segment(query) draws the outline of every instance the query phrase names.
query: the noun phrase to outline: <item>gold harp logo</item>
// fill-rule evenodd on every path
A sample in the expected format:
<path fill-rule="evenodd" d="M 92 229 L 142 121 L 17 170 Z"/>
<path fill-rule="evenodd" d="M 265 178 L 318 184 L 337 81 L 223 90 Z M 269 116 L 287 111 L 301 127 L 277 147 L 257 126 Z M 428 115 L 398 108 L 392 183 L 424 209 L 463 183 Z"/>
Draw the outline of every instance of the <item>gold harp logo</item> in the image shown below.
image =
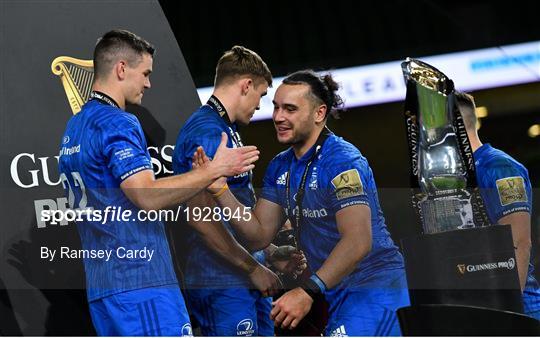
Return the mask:
<path fill-rule="evenodd" d="M 94 75 L 93 62 L 92 60 L 85 60 L 64 56 L 59 56 L 53 60 L 51 67 L 52 73 L 60 77 L 62 83 L 69 103 L 72 110 L 73 114 L 77 114 L 88 99 L 90 94 Z"/>

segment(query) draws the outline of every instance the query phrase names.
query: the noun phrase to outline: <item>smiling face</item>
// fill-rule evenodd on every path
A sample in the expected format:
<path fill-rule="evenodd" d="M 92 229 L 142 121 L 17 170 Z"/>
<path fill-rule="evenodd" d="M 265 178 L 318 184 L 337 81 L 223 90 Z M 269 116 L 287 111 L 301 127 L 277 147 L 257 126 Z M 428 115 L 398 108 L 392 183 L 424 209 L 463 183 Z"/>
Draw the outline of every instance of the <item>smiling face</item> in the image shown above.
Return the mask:
<path fill-rule="evenodd" d="M 313 104 L 309 98 L 309 86 L 305 84 L 290 85 L 286 84 L 281 84 L 276 91 L 273 102 L 274 106 L 273 115 L 273 120 L 277 134 L 278 141 L 283 144 L 294 145 L 305 143 L 317 131 L 316 116 L 315 110 Z"/>
<path fill-rule="evenodd" d="M 144 53 L 140 59 L 140 62 L 132 66 L 130 66 L 127 62 L 124 69 L 125 75 L 124 82 L 125 80 L 124 93 L 126 103 L 141 105 L 144 90 L 151 86 L 149 77 L 152 71 L 153 58 L 150 54 Z"/>

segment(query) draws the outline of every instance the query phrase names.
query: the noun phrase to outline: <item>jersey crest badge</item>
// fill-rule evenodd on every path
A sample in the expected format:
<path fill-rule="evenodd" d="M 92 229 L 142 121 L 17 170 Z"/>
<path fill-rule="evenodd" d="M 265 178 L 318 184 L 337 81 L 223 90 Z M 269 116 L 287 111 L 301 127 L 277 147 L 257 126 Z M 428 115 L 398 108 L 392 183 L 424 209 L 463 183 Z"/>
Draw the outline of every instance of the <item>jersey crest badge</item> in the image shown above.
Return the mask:
<path fill-rule="evenodd" d="M 524 180 L 523 177 L 516 176 L 518 177 L 513 177 L 503 178 L 496 181 L 497 190 L 499 197 L 501 205 L 504 206 L 514 203 L 519 202 L 527 202 L 528 198 L 526 193 Z"/>
<path fill-rule="evenodd" d="M 350 169 L 339 174 L 333 178 L 331 182 L 335 189 L 335 193 L 338 200 L 344 199 L 350 197 L 363 195 L 364 191 L 360 177 L 357 169 Z"/>

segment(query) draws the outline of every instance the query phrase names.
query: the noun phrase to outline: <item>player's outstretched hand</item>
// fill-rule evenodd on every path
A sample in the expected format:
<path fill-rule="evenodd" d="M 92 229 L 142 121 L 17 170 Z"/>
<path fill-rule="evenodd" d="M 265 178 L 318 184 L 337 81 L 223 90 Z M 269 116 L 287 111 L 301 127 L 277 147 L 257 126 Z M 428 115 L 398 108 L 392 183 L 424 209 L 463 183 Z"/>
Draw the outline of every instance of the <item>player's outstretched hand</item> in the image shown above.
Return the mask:
<path fill-rule="evenodd" d="M 282 296 L 272 303 L 273 307 L 270 314 L 271 318 L 275 322 L 275 326 L 280 326 L 283 328 L 295 329 L 299 322 L 303 319 L 310 310 L 313 303 L 313 300 L 302 288 L 298 287 L 291 290 L 282 295 Z"/>
<path fill-rule="evenodd" d="M 268 297 L 277 294 L 278 291 L 283 288 L 283 287 L 279 278 L 277 275 L 267 268 L 260 264 L 248 275 L 251 281 L 258 290 L 262 293 L 263 297 Z"/>
<path fill-rule="evenodd" d="M 221 174 L 221 176 L 225 176 L 229 177 L 238 175 L 253 169 L 254 167 L 254 162 L 258 160 L 259 156 L 259 152 L 255 146 L 246 146 L 238 148 L 227 148 L 227 133 L 222 132 L 221 142 L 212 161 L 210 162 L 209 166 L 215 166 Z"/>
<path fill-rule="evenodd" d="M 195 152 L 192 157 L 192 168 L 195 170 L 209 164 L 211 160 L 209 158 L 206 154 L 202 146 L 199 146 Z M 221 177 L 214 182 L 206 189 L 211 193 L 216 193 L 224 187 L 227 182 L 227 177 Z"/>

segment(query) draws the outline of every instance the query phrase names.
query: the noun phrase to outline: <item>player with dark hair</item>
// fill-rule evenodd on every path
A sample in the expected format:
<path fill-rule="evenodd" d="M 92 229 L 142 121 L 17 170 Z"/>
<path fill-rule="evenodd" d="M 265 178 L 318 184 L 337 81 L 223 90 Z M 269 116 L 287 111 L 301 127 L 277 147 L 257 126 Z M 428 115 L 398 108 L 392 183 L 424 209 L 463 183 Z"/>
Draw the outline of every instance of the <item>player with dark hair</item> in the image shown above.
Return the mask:
<path fill-rule="evenodd" d="M 524 309 L 526 314 L 540 320 L 540 287 L 533 274 L 533 267 L 530 263 L 531 239 L 531 221 L 530 217 L 532 206 L 532 191 L 527 169 L 509 155 L 487 143 L 483 144 L 478 136 L 477 127 L 476 105 L 472 96 L 461 92 L 456 92 L 456 98 L 473 152 L 473 156 L 475 161 L 478 184 L 491 224 L 510 224 L 514 243 L 517 266 L 521 288 L 523 292 Z"/>
<path fill-rule="evenodd" d="M 133 67 L 140 63 L 140 58 L 143 54 L 147 54 L 153 58 L 155 48 L 150 43 L 128 31 L 122 30 L 113 30 L 106 33 L 103 37 L 99 38 L 94 50 L 93 61 L 94 59 L 94 75 L 95 81 L 106 79 L 119 58 L 124 59 L 129 66 Z"/>
<path fill-rule="evenodd" d="M 379 203 L 373 174 L 366 160 L 356 147 L 329 131 L 326 126 L 327 116 L 342 103 L 337 93 L 338 85 L 329 74 L 321 77 L 312 71 L 298 71 L 286 77 L 275 93 L 273 118 L 279 143 L 291 145 L 289 149 L 276 156 L 267 167 L 262 195 L 252 211 L 250 220 L 232 220 L 233 226 L 243 237 L 267 246 L 286 219 L 290 220 L 295 230 L 299 248 L 305 252 L 310 270 L 314 273 L 298 287 L 287 292 L 273 303 L 272 317 L 279 326 L 294 329 L 310 309 L 317 294 L 323 293 L 329 305 L 329 320 L 325 335 L 343 336 L 347 335 L 358 336 L 400 335 L 395 309 L 408 305 L 407 289 L 402 257 L 387 231 Z M 219 180 L 208 189 L 216 193 L 215 198 L 222 207 L 238 208 L 242 205 L 227 191 L 222 192 L 223 180 Z M 209 160 L 200 149 L 193 159 L 200 166 Z"/>
<path fill-rule="evenodd" d="M 184 175 L 155 179 L 151 160 L 140 123 L 134 116 L 124 111 L 126 104 L 140 104 L 145 90 L 149 88 L 154 49 L 149 43 L 132 33 L 124 30 L 114 30 L 107 33 L 98 41 L 94 55 L 96 73 L 90 98 L 81 111 L 68 121 L 60 149 L 59 168 L 61 180 L 72 209 L 88 210 L 86 218 L 77 224 L 83 249 L 96 254 L 84 258 L 88 299 L 93 322 L 98 335 L 153 335 L 192 335 L 190 322 L 173 267 L 163 223 L 159 221 L 146 221 L 136 218 L 141 210 L 156 210 L 180 204 L 196 194 L 220 177 L 238 175 L 252 169 L 259 152 L 253 147 L 233 149 L 226 148 L 227 137 L 223 136 L 213 161 L 207 165 Z M 110 209 L 130 211 L 128 217 L 98 218 L 100 210 L 102 216 Z M 146 252 L 146 256 L 125 256 L 125 252 Z M 112 252 L 107 257 L 96 255 L 100 252 Z"/>
<path fill-rule="evenodd" d="M 186 261 L 185 274 L 185 282 L 188 304 L 192 314 L 201 325 L 202 334 L 206 336 L 224 336 L 251 335 L 274 336 L 274 325 L 270 319 L 271 301 L 267 296 L 276 291 L 260 287 L 260 279 L 277 281 L 277 276 L 264 266 L 265 254 L 261 251 L 252 252 L 253 257 L 246 253 L 245 261 L 227 262 L 217 254 L 219 243 L 206 245 L 194 231 L 189 234 L 189 254 Z M 201 145 L 209 156 L 214 156 L 219 145 L 221 132 L 226 132 L 229 137 L 229 146 L 234 148 L 243 146 L 238 127 L 249 123 L 272 82 L 270 70 L 258 54 L 242 46 L 235 46 L 230 50 L 225 52 L 217 63 L 214 90 L 208 102 L 192 114 L 179 133 L 173 157 L 173 166 L 175 173 L 189 172 L 192 168 L 192 155 Z M 227 186 L 245 206 L 252 207 L 255 203 L 255 195 L 251 180 L 251 171 L 228 179 Z M 201 193 L 187 203 L 187 210 L 218 210 L 217 205 L 208 194 Z M 244 217 L 250 212 L 246 207 L 226 210 L 223 215 L 232 214 L 232 217 Z M 302 264 L 300 253 L 294 253 L 292 258 L 293 262 L 287 266 L 292 269 Z M 208 227 L 221 222 L 195 221 L 192 216 L 190 222 L 198 224 L 198 227 Z M 250 245 L 251 241 L 238 238 L 250 249 L 258 250 L 264 247 Z M 225 218 L 222 223 L 234 234 Z M 277 249 L 272 247 L 267 249 L 267 253 Z M 254 286 L 259 290 L 250 290 Z"/>

